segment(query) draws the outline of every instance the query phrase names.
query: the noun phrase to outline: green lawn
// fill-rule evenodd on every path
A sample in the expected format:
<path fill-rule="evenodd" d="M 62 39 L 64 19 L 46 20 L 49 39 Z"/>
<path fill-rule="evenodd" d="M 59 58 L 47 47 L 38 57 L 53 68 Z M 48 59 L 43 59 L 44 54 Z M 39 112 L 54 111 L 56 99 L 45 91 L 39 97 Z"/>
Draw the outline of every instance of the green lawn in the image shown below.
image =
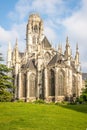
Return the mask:
<path fill-rule="evenodd" d="M 61 106 L 55 105 L 39 104 L 21 103 L 0 103 L 0 130 L 86 130 L 87 126 L 87 105 L 65 105 Z"/>

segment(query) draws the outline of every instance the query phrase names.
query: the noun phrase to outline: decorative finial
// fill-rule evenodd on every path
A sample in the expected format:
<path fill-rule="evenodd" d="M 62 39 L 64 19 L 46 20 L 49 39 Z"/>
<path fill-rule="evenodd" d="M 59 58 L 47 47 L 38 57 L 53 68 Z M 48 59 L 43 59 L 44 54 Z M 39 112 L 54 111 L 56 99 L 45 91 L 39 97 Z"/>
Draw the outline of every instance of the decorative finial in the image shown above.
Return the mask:
<path fill-rule="evenodd" d="M 17 49 L 18 47 L 18 39 L 16 38 L 15 48 Z"/>
<path fill-rule="evenodd" d="M 76 45 L 76 52 L 79 52 L 78 43 Z"/>
<path fill-rule="evenodd" d="M 78 50 L 78 42 L 76 45 L 76 50 Z"/>
<path fill-rule="evenodd" d="M 62 42 L 60 46 L 61 54 L 62 52 Z"/>
<path fill-rule="evenodd" d="M 11 50 L 11 42 L 9 40 L 8 45 L 8 50 Z"/>
<path fill-rule="evenodd" d="M 60 44 L 58 44 L 58 52 L 60 52 Z"/>
<path fill-rule="evenodd" d="M 58 51 L 61 55 L 62 53 L 62 44 L 58 44 Z"/>
<path fill-rule="evenodd" d="M 69 45 L 69 39 L 67 35 L 66 40 L 66 45 Z"/>

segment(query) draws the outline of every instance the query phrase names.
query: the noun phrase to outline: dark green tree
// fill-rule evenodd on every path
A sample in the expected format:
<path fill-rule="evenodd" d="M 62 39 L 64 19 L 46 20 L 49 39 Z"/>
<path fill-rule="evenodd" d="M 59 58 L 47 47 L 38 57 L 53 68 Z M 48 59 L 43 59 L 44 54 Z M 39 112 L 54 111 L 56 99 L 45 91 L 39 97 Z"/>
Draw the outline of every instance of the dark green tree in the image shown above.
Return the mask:
<path fill-rule="evenodd" d="M 82 91 L 82 95 L 79 97 L 82 98 L 83 101 L 87 101 L 87 79 L 85 82 L 85 87 Z"/>
<path fill-rule="evenodd" d="M 79 98 L 77 98 L 76 102 L 83 103 L 83 102 L 87 102 L 87 79 L 85 82 L 85 88 L 82 89 L 82 93 Z"/>
<path fill-rule="evenodd" d="M 0 52 L 0 61 L 3 61 L 2 54 Z"/>
<path fill-rule="evenodd" d="M 13 90 L 14 86 L 13 88 L 12 78 L 9 76 L 8 75 L 11 70 L 12 69 L 9 69 L 5 64 L 1 64 L 0 62 L 0 102 L 9 101 L 11 101 L 13 97 Z M 1 53 L 0 55 L 0 61 L 2 61 L 3 60 L 2 55 Z"/>

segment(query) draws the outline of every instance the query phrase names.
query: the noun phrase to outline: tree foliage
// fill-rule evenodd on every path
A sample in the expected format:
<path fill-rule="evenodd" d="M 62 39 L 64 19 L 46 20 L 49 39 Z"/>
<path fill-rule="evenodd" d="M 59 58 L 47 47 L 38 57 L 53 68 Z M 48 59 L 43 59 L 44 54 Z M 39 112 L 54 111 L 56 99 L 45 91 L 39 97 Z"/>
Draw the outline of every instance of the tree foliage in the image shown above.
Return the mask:
<path fill-rule="evenodd" d="M 86 102 L 87 102 L 87 79 L 85 82 L 85 87 L 86 88 L 82 89 L 82 93 L 78 99 L 76 100 L 81 103 Z"/>
<path fill-rule="evenodd" d="M 87 101 L 87 79 L 85 82 L 85 87 L 82 91 L 82 95 L 80 97 L 83 101 Z"/>
<path fill-rule="evenodd" d="M 12 81 L 12 79 L 9 75 L 8 77 L 8 73 L 12 70 L 10 69 L 5 65 L 4 64 L 0 64 L 0 101 L 11 101 L 13 95 L 12 94 L 13 86 Z M 2 59 L 2 57 L 0 57 L 0 62 Z"/>

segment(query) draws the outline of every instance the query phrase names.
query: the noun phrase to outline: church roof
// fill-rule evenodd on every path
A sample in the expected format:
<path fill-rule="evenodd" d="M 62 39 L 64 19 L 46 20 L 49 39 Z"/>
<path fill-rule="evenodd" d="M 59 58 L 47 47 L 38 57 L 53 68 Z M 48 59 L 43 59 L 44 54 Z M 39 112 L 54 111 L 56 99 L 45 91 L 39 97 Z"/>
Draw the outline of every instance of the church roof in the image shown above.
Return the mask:
<path fill-rule="evenodd" d="M 51 60 L 48 64 L 48 66 L 53 65 L 56 63 L 63 63 L 64 61 L 63 60 L 64 58 L 62 54 L 60 55 L 56 54 Z"/>
<path fill-rule="evenodd" d="M 57 53 L 51 60 L 48 64 L 49 65 L 54 65 L 56 63 L 57 59 Z"/>
<path fill-rule="evenodd" d="M 51 48 L 51 45 L 46 36 L 45 36 L 42 42 L 42 46 L 45 48 Z"/>
<path fill-rule="evenodd" d="M 22 64 L 21 68 L 25 69 L 28 68 L 31 70 L 32 70 L 36 69 L 35 60 L 33 59 L 29 60 L 28 61 L 26 64 Z"/>
<path fill-rule="evenodd" d="M 32 70 L 32 69 L 36 69 L 35 62 L 35 61 L 36 60 L 32 59 L 28 61 L 26 65 L 26 68 L 28 68 Z"/>
<path fill-rule="evenodd" d="M 19 52 L 19 56 L 22 57 L 24 56 L 24 53 L 23 52 Z"/>
<path fill-rule="evenodd" d="M 87 73 L 82 73 L 82 78 L 83 80 L 87 80 Z"/>

